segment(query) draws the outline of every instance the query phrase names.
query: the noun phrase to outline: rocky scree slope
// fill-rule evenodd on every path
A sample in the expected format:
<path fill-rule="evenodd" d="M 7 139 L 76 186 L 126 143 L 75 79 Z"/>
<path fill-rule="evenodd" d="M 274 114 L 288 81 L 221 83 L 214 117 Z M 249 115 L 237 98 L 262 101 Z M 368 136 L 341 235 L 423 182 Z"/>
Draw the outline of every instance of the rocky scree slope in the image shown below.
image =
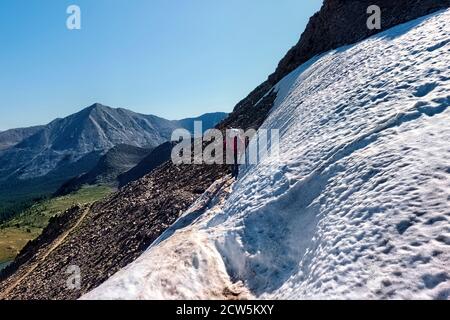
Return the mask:
<path fill-rule="evenodd" d="M 137 180 L 149 173 L 170 159 L 172 150 L 175 144 L 174 142 L 166 142 L 152 150 L 150 153 L 135 166 L 129 170 L 119 175 L 117 179 L 119 184 L 119 188 L 121 188 L 133 181 Z"/>

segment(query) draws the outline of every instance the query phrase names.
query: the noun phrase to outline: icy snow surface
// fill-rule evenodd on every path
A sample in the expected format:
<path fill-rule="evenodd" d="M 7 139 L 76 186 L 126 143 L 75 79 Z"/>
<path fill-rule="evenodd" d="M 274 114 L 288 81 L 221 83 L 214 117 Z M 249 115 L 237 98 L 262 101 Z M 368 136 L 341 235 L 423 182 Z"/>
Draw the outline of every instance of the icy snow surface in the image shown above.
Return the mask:
<path fill-rule="evenodd" d="M 214 199 L 207 209 L 186 220 L 192 213 L 192 209 L 137 260 L 87 295 L 84 299 L 187 298 L 223 298 L 238 297 L 288 299 L 339 298 L 401 299 L 405 298 L 446 299 L 450 297 L 450 166 L 450 9 L 396 27 L 355 45 L 340 48 L 312 59 L 283 79 L 276 87 L 278 94 L 275 106 L 262 127 L 280 129 L 281 143 L 280 162 L 271 155 L 259 164 L 246 167 L 235 184 L 218 192 L 223 199 Z"/>

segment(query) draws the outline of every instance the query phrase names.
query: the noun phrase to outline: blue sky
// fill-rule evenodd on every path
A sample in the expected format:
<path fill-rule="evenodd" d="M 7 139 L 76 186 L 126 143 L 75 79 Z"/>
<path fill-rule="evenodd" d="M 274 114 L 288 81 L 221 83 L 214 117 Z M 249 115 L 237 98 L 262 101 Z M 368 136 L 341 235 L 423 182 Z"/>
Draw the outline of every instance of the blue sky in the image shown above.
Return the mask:
<path fill-rule="evenodd" d="M 234 105 L 265 79 L 274 69 L 287 50 L 297 42 L 310 16 L 320 8 L 321 0 L 149 0 L 1 0 L 0 8 L 0 130 L 46 123 L 57 117 L 64 117 L 96 102 L 115 107 L 121 107 L 145 114 L 155 114 L 172 120 L 214 111 L 231 111 Z M 76 3 L 81 9 L 82 30 L 71 30 L 66 29 L 67 7 Z"/>

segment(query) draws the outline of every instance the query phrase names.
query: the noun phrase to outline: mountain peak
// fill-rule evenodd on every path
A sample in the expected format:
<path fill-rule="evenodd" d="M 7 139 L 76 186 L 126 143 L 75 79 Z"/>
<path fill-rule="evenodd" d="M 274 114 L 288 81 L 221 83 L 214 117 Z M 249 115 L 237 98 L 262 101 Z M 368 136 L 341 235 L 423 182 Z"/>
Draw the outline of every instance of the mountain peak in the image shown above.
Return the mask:
<path fill-rule="evenodd" d="M 88 110 L 100 110 L 108 108 L 111 108 L 107 106 L 97 102 L 95 103 L 85 109 Z"/>

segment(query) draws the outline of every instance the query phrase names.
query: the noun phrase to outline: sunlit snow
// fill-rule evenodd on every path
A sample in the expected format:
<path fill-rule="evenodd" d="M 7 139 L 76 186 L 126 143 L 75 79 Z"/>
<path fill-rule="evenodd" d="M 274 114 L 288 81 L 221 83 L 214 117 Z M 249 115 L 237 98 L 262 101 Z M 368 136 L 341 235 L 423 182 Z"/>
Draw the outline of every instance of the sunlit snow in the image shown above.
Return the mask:
<path fill-rule="evenodd" d="M 310 299 L 314 298 L 375 299 L 423 298 L 448 299 L 450 295 L 450 72 L 450 9 L 396 27 L 359 43 L 326 53 L 309 61 L 282 80 L 276 87 L 278 94 L 275 106 L 261 128 L 280 129 L 281 145 L 281 162 L 272 157 L 242 170 L 239 181 L 219 192 L 230 196 L 210 205 L 210 209 L 196 214 L 188 223 L 176 224 L 137 260 L 82 298 L 89 299 L 133 299 L 230 298 L 230 292 L 241 298 Z"/>

